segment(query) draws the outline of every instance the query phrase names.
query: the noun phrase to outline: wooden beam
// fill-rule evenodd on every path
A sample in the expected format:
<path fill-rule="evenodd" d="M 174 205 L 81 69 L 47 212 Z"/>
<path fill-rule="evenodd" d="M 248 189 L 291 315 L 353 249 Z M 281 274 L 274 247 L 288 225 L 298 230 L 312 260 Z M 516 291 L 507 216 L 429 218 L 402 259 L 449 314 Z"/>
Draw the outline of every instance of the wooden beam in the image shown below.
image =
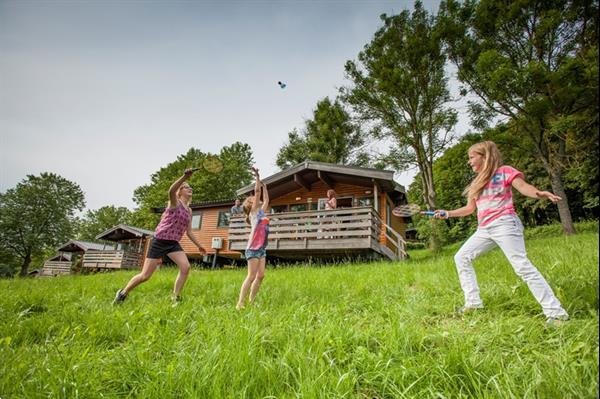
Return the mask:
<path fill-rule="evenodd" d="M 317 175 L 320 181 L 321 180 L 328 188 L 333 189 L 335 184 L 335 183 L 331 178 L 329 175 L 322 171 L 317 171 Z"/>
<path fill-rule="evenodd" d="M 374 209 L 379 213 L 380 213 L 379 204 L 379 186 L 376 180 L 374 179 L 372 179 L 373 185 L 374 205 Z"/>
<path fill-rule="evenodd" d="M 294 182 L 300 186 L 304 188 L 308 191 L 312 190 L 311 189 L 311 185 L 307 182 L 298 174 L 294 174 Z"/>

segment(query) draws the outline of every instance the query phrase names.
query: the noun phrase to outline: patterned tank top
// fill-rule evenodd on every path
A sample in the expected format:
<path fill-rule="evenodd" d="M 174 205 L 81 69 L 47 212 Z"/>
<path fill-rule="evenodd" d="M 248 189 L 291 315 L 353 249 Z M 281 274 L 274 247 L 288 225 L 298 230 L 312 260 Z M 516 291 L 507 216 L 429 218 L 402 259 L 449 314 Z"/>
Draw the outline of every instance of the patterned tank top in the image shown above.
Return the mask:
<path fill-rule="evenodd" d="M 191 218 L 191 214 L 185 205 L 180 201 L 178 201 L 178 206 L 174 208 L 167 208 L 163 213 L 160 221 L 155 231 L 154 237 L 158 239 L 166 240 L 179 241 L 188 228 Z"/>

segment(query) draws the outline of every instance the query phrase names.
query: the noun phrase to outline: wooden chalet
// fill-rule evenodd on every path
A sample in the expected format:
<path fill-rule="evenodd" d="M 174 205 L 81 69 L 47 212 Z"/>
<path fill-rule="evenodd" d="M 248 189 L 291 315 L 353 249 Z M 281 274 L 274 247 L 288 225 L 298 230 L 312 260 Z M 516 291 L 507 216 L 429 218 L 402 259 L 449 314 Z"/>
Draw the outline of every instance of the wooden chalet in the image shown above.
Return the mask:
<path fill-rule="evenodd" d="M 77 240 L 71 240 L 57 248 L 58 254 L 46 260 L 38 277 L 56 276 L 58 275 L 71 274 L 73 267 L 78 267 L 83 258 L 88 251 L 101 251 L 106 248 L 106 244 Z"/>
<path fill-rule="evenodd" d="M 310 258 L 353 257 L 402 259 L 406 256 L 404 235 L 406 223 L 405 219 L 393 215 L 391 211 L 397 205 L 406 203 L 405 189 L 393 180 L 394 172 L 390 171 L 339 165 L 312 161 L 307 161 L 291 168 L 262 179 L 269 192 L 271 211 L 268 256 L 300 260 Z M 192 229 L 208 253 L 203 262 L 214 260 L 215 256 L 242 260 L 250 229 L 241 216 L 231 216 L 229 212 L 234 199 L 192 204 Z M 194 245 L 185 235 L 180 243 L 191 259 L 202 257 Z M 326 192 L 330 189 L 336 190 L 338 209 L 325 211 Z M 240 198 L 253 194 L 254 184 L 238 189 L 237 194 Z M 155 212 L 161 212 L 165 209 L 156 208 Z"/>
<path fill-rule="evenodd" d="M 82 267 L 95 270 L 108 269 L 138 269 L 142 267 L 143 263 L 153 231 L 123 224 L 118 224 L 96 236 L 96 239 L 106 241 L 113 242 L 112 248 L 104 248 L 101 250 L 87 251 L 83 257 Z"/>

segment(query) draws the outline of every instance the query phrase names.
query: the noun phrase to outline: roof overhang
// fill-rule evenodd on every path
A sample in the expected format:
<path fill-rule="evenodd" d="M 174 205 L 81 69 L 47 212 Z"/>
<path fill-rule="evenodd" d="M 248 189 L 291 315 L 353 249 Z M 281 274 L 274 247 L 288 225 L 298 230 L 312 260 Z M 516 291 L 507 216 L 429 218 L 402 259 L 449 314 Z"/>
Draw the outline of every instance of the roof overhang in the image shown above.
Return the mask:
<path fill-rule="evenodd" d="M 154 232 L 147 230 L 122 224 L 119 224 L 99 234 L 94 238 L 101 240 L 114 241 L 118 241 L 136 239 L 152 236 Z"/>
<path fill-rule="evenodd" d="M 310 191 L 312 185 L 317 182 L 321 182 L 332 189 L 337 184 L 347 184 L 368 187 L 378 186 L 379 190 L 388 194 L 394 199 L 405 194 L 405 188 L 393 180 L 394 172 L 392 171 L 341 165 L 311 161 L 307 161 L 262 179 L 267 186 L 270 198 L 272 199 L 302 188 Z M 240 189 L 235 193 L 239 196 L 250 195 L 254 190 L 254 183 Z"/>

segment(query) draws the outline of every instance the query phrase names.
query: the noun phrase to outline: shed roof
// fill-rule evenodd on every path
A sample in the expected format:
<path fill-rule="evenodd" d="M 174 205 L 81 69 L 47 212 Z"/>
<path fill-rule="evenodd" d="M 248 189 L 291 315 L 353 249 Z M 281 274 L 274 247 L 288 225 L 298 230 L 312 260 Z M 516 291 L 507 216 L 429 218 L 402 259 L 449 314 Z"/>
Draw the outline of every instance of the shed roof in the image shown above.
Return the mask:
<path fill-rule="evenodd" d="M 71 239 L 66 243 L 57 248 L 57 251 L 62 252 L 84 252 L 88 250 L 102 250 L 106 248 L 106 244 L 84 241 Z"/>
<path fill-rule="evenodd" d="M 124 224 L 119 224 L 101 233 L 95 237 L 97 239 L 111 241 L 118 241 L 134 239 L 147 237 L 149 236 L 153 236 L 154 232 L 152 231 L 137 227 Z"/>

